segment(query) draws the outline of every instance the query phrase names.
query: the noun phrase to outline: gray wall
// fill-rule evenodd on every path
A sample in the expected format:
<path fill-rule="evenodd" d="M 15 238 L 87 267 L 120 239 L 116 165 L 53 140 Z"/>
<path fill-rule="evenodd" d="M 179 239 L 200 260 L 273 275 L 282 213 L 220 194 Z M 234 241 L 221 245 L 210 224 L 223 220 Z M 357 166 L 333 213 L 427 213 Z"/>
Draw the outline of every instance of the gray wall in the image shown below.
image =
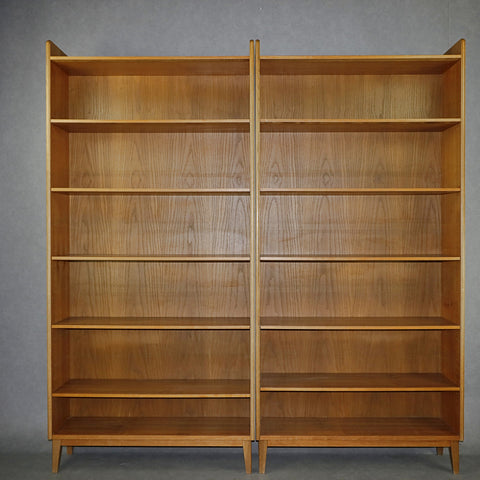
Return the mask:
<path fill-rule="evenodd" d="M 262 54 L 441 54 L 462 37 L 467 40 L 467 111 L 466 184 L 467 188 L 466 235 L 467 270 L 466 275 L 466 429 L 462 453 L 480 452 L 480 331 L 477 320 L 480 310 L 478 289 L 480 278 L 480 223 L 478 219 L 480 208 L 480 84 L 480 0 L 248 0 L 56 0 L 1 0 L 0 5 L 1 69 L 0 82 L 1 149 L 0 154 L 0 446 L 2 450 L 26 449 L 45 450 L 50 447 L 46 439 L 46 395 L 45 178 L 45 99 L 44 73 L 45 41 L 50 38 L 69 55 L 247 55 L 249 39 L 261 39 Z"/>

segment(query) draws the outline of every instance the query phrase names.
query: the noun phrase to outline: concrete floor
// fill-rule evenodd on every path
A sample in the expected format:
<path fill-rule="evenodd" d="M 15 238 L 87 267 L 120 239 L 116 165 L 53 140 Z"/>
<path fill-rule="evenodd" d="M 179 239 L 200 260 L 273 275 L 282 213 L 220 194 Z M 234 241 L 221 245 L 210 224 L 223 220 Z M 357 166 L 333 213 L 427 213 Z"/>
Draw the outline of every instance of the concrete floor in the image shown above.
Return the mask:
<path fill-rule="evenodd" d="M 270 448 L 267 457 L 267 473 L 263 475 L 258 474 L 258 455 L 254 444 L 253 475 L 245 475 L 242 450 L 237 448 L 102 448 L 77 448 L 73 456 L 68 456 L 64 448 L 59 474 L 51 474 L 50 452 L 0 454 L 0 480 L 45 480 L 49 479 L 66 480 L 104 480 L 108 479 L 123 480 L 163 479 L 188 480 L 230 480 L 237 479 L 262 480 L 339 479 L 392 480 L 396 479 L 407 480 L 480 479 L 480 456 L 466 455 L 460 457 L 460 473 L 457 477 L 451 473 L 449 455 L 436 456 L 433 449 L 414 450 L 410 449 L 384 450 L 380 449 L 290 449 Z"/>

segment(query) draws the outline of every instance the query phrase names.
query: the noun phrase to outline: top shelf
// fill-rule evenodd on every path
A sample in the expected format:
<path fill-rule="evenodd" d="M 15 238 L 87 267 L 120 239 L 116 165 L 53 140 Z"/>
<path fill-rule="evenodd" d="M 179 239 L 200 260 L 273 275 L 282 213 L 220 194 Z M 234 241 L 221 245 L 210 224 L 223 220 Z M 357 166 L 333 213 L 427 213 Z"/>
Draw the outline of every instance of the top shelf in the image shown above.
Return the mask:
<path fill-rule="evenodd" d="M 167 75 L 178 76 L 201 75 L 249 75 L 249 56 L 227 57 L 80 57 L 52 56 L 50 60 L 69 75 L 80 76 L 154 76 Z"/>
<path fill-rule="evenodd" d="M 263 56 L 260 61 L 260 70 L 262 75 L 387 75 L 410 74 L 440 74 L 446 71 L 461 59 L 461 55 L 423 55 L 405 56 L 400 56 L 269 56 Z"/>

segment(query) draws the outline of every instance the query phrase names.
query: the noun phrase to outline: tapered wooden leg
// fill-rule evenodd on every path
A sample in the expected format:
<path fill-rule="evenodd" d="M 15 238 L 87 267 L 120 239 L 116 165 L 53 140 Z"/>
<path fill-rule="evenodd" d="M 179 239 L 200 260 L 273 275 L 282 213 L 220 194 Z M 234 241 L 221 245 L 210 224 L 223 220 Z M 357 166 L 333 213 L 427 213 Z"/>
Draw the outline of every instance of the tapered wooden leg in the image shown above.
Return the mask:
<path fill-rule="evenodd" d="M 260 440 L 259 443 L 259 473 L 265 473 L 266 466 L 266 462 L 267 450 L 268 444 L 266 440 Z"/>
<path fill-rule="evenodd" d="M 443 449 L 444 451 L 443 447 L 436 447 L 436 449 L 437 455 L 442 456 L 443 454 Z"/>
<path fill-rule="evenodd" d="M 246 440 L 248 441 L 243 441 L 243 451 L 244 455 L 245 469 L 247 474 L 251 474 L 252 468 L 252 452 L 251 454 L 252 449 L 252 445 L 250 440 Z"/>
<path fill-rule="evenodd" d="M 61 444 L 61 440 L 53 440 L 52 445 L 52 470 L 53 474 L 58 472 L 61 455 L 62 446 Z"/>
<path fill-rule="evenodd" d="M 450 457 L 452 466 L 452 470 L 454 474 L 458 474 L 459 472 L 459 442 L 457 441 L 453 441 L 452 443 L 451 441 L 450 452 Z"/>
<path fill-rule="evenodd" d="M 68 455 L 72 455 L 73 453 L 73 448 L 75 447 L 71 446 L 67 446 L 66 449 Z"/>

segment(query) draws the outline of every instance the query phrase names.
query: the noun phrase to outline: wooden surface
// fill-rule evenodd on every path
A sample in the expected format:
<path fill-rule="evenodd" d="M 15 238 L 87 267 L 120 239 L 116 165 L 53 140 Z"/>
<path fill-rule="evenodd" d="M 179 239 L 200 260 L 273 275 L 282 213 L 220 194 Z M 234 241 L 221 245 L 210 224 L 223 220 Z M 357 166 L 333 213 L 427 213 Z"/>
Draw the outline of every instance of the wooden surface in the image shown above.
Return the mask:
<path fill-rule="evenodd" d="M 118 57 L 61 57 L 53 56 L 51 61 L 69 75 L 74 76 L 126 76 L 130 75 L 139 76 L 156 76 L 165 75 L 174 76 L 205 75 L 248 75 L 248 69 L 249 61 L 248 57 Z"/>
<path fill-rule="evenodd" d="M 250 191 L 248 188 L 171 188 L 87 188 L 79 188 L 61 187 L 59 188 L 53 187 L 50 192 L 72 195 L 113 195 L 117 196 L 134 195 L 145 195 L 176 196 L 219 195 L 249 195 Z M 438 189 L 439 192 L 448 193 L 456 189 Z M 437 191 L 437 189 L 432 189 L 432 191 Z"/>
<path fill-rule="evenodd" d="M 53 437 L 64 439 L 84 437 L 102 439 L 128 437 L 141 440 L 146 437 L 170 437 L 174 439 L 181 437 L 193 440 L 205 437 L 216 438 L 220 440 L 224 437 L 236 438 L 240 440 L 245 440 L 249 438 L 249 417 L 122 417 L 72 417 L 67 419 L 63 427 Z"/>
<path fill-rule="evenodd" d="M 219 258 L 240 255 L 249 260 L 250 212 L 249 197 L 242 195 L 192 195 L 158 196 L 133 195 L 123 196 L 101 195 L 77 195 L 68 197 L 70 218 L 65 218 L 60 214 L 53 214 L 52 220 L 57 228 L 68 228 L 61 225 L 68 222 L 69 242 L 68 250 L 64 251 L 52 250 L 53 256 L 123 256 L 194 257 Z M 53 197 L 52 202 L 63 201 L 63 195 Z"/>
<path fill-rule="evenodd" d="M 436 418 L 413 418 L 407 417 L 377 418 L 373 417 L 347 418 L 283 418 L 267 417 L 262 419 L 263 436 L 269 443 L 277 437 L 290 438 L 297 441 L 313 439 L 320 445 L 330 445 L 335 446 L 336 441 L 344 439 L 347 445 L 382 446 L 382 440 L 386 437 L 393 437 L 398 443 L 405 437 L 413 442 L 428 439 L 433 442 L 440 437 L 447 439 L 455 439 L 456 435 L 452 432 L 444 422 Z"/>
<path fill-rule="evenodd" d="M 377 374 L 363 373 L 321 373 L 315 374 L 301 373 L 262 373 L 261 391 L 459 391 L 459 387 L 441 374 L 435 373 L 398 373 L 375 373 Z"/>
<path fill-rule="evenodd" d="M 260 317 L 261 330 L 456 330 L 460 329 L 461 326 L 441 317 L 339 317 Z"/>
<path fill-rule="evenodd" d="M 179 379 L 190 380 L 203 379 L 207 380 L 226 379 L 245 380 L 249 378 L 250 362 L 250 340 L 248 331 L 222 331 L 216 330 L 184 331 L 141 330 L 137 331 L 107 330 L 71 330 L 58 332 L 69 336 L 70 350 L 69 366 L 70 378 L 79 379 L 113 380 L 117 379 L 142 380 Z"/>
<path fill-rule="evenodd" d="M 199 119 L 183 120 L 185 119 L 167 120 L 114 120 L 106 119 L 102 120 L 92 119 L 79 119 L 75 120 L 56 118 L 51 120 L 51 125 L 67 132 L 80 133 L 196 133 L 200 132 L 205 133 L 232 132 L 247 132 L 249 123 L 247 119 L 240 118 L 236 119 L 213 119 L 209 120 Z"/>
<path fill-rule="evenodd" d="M 434 188 L 445 187 L 460 188 L 459 175 L 444 175 L 447 160 L 442 161 L 442 154 L 453 129 L 459 127 L 454 127 L 443 132 L 310 132 L 263 132 L 260 136 L 260 144 L 262 151 L 259 180 L 262 191 L 293 188 L 306 189 L 324 189 L 330 192 L 336 189 L 349 191 L 357 189 L 389 189 Z M 448 168 L 453 169 L 452 162 L 448 162 Z"/>
<path fill-rule="evenodd" d="M 107 188 L 190 189 L 249 188 L 248 134 L 240 132 L 222 133 L 201 133 L 189 132 L 185 133 L 82 133 L 70 134 L 69 176 L 65 180 L 57 182 L 54 187 L 90 188 Z"/>
<path fill-rule="evenodd" d="M 316 132 L 440 132 L 452 127 L 460 123 L 460 118 L 427 118 L 397 119 L 393 118 L 384 120 L 364 118 L 354 119 L 347 118 L 343 119 L 327 118 L 328 119 L 292 118 L 279 119 L 278 118 L 267 118 L 261 120 L 260 128 L 261 132 L 297 132 L 301 133 Z"/>
<path fill-rule="evenodd" d="M 92 398 L 96 397 L 105 398 L 208 398 L 222 397 L 227 398 L 250 398 L 249 380 L 226 380 L 222 379 L 208 380 L 195 379 L 191 380 L 178 380 L 170 379 L 166 380 L 108 379 L 72 379 L 53 392 L 53 397 L 85 397 Z"/>
<path fill-rule="evenodd" d="M 264 262 L 351 262 L 451 262 L 460 260 L 460 256 L 449 256 L 430 254 L 432 255 L 355 255 L 351 254 L 333 255 L 319 255 L 315 254 L 305 255 L 287 255 L 267 254 L 260 256 L 260 260 Z"/>
<path fill-rule="evenodd" d="M 109 329 L 120 330 L 124 329 L 129 330 L 250 330 L 250 317 L 71 317 L 63 319 L 57 323 L 51 325 L 53 329 L 94 329 L 107 330 Z"/>
<path fill-rule="evenodd" d="M 401 75 L 438 74 L 442 73 L 460 61 L 461 57 L 458 53 L 447 55 L 408 55 L 386 56 L 303 56 L 262 56 L 260 63 L 262 76 L 269 75 L 384 75 Z"/>
<path fill-rule="evenodd" d="M 204 255 L 200 254 L 196 255 L 164 255 L 160 256 L 148 255 L 121 255 L 110 254 L 106 255 L 53 255 L 50 260 L 57 261 L 82 262 L 172 262 L 176 263 L 195 262 L 211 262 L 249 262 L 249 255 Z"/>

